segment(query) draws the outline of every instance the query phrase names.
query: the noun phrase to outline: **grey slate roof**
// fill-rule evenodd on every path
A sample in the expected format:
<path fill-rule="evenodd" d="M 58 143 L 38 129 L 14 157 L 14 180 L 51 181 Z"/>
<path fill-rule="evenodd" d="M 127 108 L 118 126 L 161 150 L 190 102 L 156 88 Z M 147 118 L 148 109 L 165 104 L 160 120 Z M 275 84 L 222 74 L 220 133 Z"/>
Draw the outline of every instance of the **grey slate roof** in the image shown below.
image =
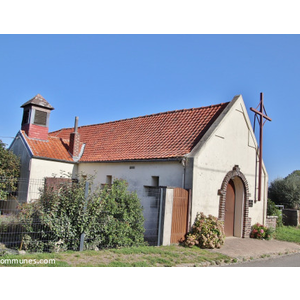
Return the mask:
<path fill-rule="evenodd" d="M 36 95 L 36 96 L 25 103 L 20 107 L 23 108 L 29 105 L 33 105 L 38 106 L 52 110 L 55 109 L 39 94 Z"/>

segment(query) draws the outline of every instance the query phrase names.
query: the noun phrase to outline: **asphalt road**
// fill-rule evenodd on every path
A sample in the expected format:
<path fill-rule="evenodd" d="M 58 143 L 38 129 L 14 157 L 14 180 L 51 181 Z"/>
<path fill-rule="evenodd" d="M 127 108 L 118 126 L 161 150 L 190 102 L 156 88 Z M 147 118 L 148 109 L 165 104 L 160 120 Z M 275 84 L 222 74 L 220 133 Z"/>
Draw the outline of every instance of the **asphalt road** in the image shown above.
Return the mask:
<path fill-rule="evenodd" d="M 242 263 L 238 263 L 224 266 L 221 267 L 300 267 L 300 253 L 296 253 L 298 254 L 293 254 L 281 256 L 273 257 L 268 259 L 264 259 L 256 260 Z"/>

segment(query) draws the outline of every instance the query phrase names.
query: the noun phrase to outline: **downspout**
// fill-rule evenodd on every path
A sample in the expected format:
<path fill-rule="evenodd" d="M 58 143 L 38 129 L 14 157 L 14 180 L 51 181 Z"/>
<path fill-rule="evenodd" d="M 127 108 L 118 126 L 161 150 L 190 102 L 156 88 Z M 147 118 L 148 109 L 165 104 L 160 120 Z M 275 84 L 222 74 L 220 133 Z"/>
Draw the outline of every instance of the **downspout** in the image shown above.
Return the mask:
<path fill-rule="evenodd" d="M 185 185 L 186 171 L 186 158 L 184 157 L 181 161 L 181 163 L 184 169 L 183 173 L 182 184 L 182 188 L 185 189 Z"/>

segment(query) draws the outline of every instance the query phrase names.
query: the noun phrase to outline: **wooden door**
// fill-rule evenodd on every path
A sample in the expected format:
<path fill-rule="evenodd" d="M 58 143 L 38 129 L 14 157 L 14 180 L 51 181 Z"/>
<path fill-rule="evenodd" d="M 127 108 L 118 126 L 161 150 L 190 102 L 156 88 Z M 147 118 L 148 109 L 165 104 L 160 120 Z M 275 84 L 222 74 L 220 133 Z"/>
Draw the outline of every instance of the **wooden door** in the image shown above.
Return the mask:
<path fill-rule="evenodd" d="M 189 197 L 189 193 L 187 190 L 180 188 L 176 188 L 174 189 L 173 200 L 172 222 L 171 235 L 171 244 L 175 243 L 179 243 L 180 239 L 184 239 L 186 232 L 187 234 L 188 226 L 188 219 Z"/>
<path fill-rule="evenodd" d="M 234 225 L 235 205 L 235 191 L 234 184 L 232 180 L 230 180 L 227 186 L 226 198 L 225 207 L 225 219 L 224 226 L 225 234 L 228 238 L 228 236 L 233 236 L 234 234 Z"/>

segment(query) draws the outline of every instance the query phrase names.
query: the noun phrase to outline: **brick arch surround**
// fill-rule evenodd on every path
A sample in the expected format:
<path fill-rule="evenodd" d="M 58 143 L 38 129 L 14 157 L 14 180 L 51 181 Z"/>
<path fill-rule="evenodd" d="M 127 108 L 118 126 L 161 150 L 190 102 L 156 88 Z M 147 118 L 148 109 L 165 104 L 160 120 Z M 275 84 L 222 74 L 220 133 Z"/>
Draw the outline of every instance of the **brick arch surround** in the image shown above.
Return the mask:
<path fill-rule="evenodd" d="M 227 173 L 222 183 L 221 189 L 218 192 L 219 197 L 220 195 L 219 214 L 218 218 L 222 221 L 226 220 L 225 219 L 225 206 L 226 196 L 227 186 L 230 180 L 234 180 L 235 177 L 239 177 L 242 182 L 244 186 L 244 199 L 243 218 L 242 237 L 249 237 L 251 229 L 251 218 L 249 218 L 249 199 L 250 197 L 248 181 L 244 175 L 240 170 L 239 166 L 235 165 L 232 170 Z"/>

